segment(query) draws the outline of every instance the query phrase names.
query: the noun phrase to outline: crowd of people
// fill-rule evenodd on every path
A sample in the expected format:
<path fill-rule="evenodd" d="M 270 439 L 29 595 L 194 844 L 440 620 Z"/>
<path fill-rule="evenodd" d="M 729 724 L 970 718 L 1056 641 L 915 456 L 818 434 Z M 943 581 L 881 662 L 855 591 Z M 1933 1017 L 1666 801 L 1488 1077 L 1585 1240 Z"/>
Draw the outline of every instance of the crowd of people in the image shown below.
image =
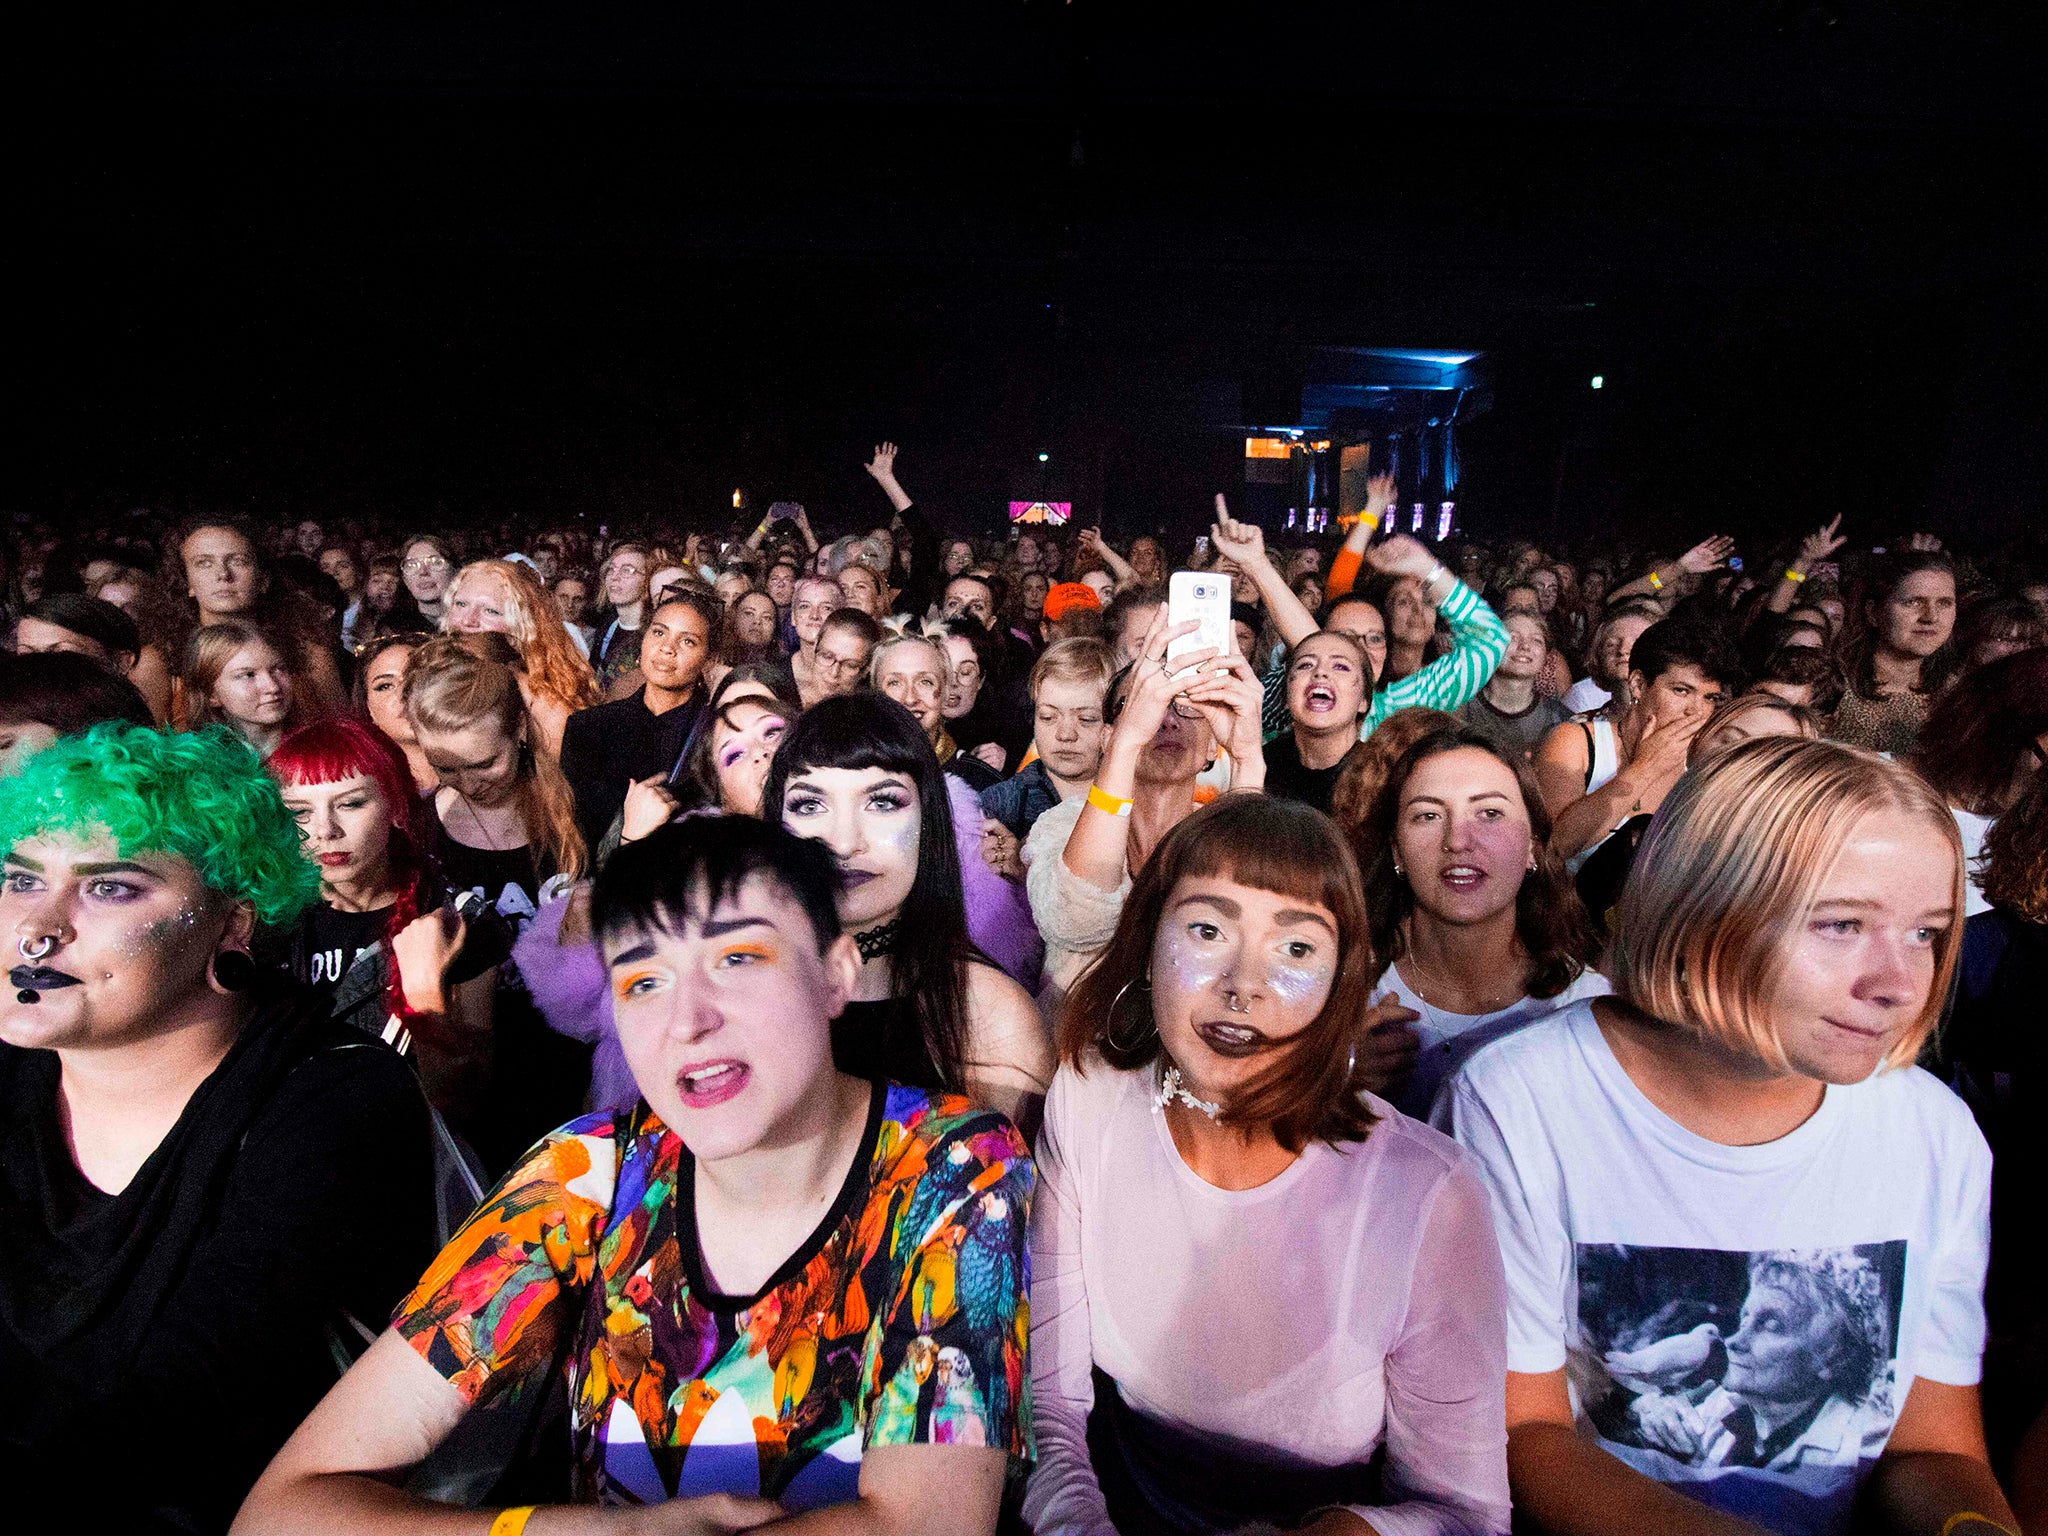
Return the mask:
<path fill-rule="evenodd" d="M 1222 498 L 1193 546 L 1030 525 L 984 539 L 912 499 L 888 443 L 866 464 L 877 494 L 819 529 L 795 503 L 628 532 L 136 514 L 79 530 L 23 521 L 0 554 L 0 906 L 11 971 L 0 1022 L 0 1466 L 58 1492 L 86 1526 L 164 1532 L 815 1533 L 1415 1536 L 2048 1532 L 2048 1317 L 2033 1291 L 2048 895 L 2048 564 L 1840 521 L 1744 559 L 1719 535 L 1678 551 L 1421 540 L 1394 531 L 1385 475 L 1343 538 L 1276 546 Z M 1229 579 L 1230 645 L 1199 647 L 1166 591 L 1177 568 Z"/>

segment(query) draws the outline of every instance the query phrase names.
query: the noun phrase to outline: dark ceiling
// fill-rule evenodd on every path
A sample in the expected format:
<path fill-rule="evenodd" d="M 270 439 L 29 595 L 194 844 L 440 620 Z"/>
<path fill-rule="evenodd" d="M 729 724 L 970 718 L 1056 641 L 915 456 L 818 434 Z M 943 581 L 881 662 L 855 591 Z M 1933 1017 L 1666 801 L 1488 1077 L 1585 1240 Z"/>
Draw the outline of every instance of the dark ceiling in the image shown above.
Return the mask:
<path fill-rule="evenodd" d="M 1072 495 L 1126 523 L 1184 513 L 1233 470 L 1230 443 L 1192 430 L 1204 385 L 1269 376 L 1316 345 L 1486 349 L 1497 403 L 1465 445 L 1468 495 L 1498 523 L 1801 524 L 1835 510 L 2013 531 L 2042 501 L 2042 30 L 2020 4 L 1352 5 L 1333 15 L 1261 6 L 1222 24 L 1095 0 L 898 7 L 614 7 L 595 21 L 528 6 L 248 6 L 72 27 L 14 99 L 19 444 L 5 498 L 30 511 L 170 495 L 622 519 L 711 504 L 737 483 L 849 507 L 865 492 L 852 455 L 884 433 L 965 509 L 978 509 L 1015 467 L 1050 449 Z"/>

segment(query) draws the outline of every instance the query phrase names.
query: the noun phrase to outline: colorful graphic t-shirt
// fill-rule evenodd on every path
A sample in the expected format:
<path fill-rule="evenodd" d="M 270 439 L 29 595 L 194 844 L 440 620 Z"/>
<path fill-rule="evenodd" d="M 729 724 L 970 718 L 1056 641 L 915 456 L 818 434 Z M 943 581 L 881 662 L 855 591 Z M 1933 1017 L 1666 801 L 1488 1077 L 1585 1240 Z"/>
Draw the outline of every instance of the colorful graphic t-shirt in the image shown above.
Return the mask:
<path fill-rule="evenodd" d="M 579 1498 L 622 1505 L 723 1492 L 777 1499 L 793 1512 L 853 1499 L 864 1447 L 942 1442 L 1004 1448 L 1017 1469 L 1032 1456 L 1025 1346 L 1029 1325 L 1026 1230 L 1035 1173 L 1021 1137 L 1002 1116 L 923 1089 L 877 1084 L 861 1153 L 821 1225 L 754 1298 L 719 1296 L 703 1280 L 693 1209 L 693 1162 L 683 1143 L 642 1104 L 633 1116 L 591 1115 L 550 1135 L 510 1174 L 443 1251 L 393 1317 L 399 1332 L 473 1403 L 531 1380 L 553 1360 L 565 1329 Z"/>

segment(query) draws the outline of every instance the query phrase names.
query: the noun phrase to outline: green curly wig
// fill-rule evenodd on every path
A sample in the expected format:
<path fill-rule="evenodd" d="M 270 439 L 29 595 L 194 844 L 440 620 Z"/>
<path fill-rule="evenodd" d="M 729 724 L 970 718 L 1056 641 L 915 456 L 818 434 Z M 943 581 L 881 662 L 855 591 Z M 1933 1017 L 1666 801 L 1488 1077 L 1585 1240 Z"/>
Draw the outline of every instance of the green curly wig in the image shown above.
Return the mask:
<path fill-rule="evenodd" d="M 21 775 L 0 782 L 0 851 L 52 831 L 87 833 L 104 828 L 124 856 L 147 850 L 181 859 L 194 866 L 207 888 L 252 905 L 259 921 L 272 925 L 288 924 L 318 897 L 318 872 L 301 853 L 299 833 L 275 783 L 252 748 L 226 729 L 216 726 L 199 733 L 167 733 L 116 721 L 99 724 L 82 734 L 61 739 L 34 757 Z"/>

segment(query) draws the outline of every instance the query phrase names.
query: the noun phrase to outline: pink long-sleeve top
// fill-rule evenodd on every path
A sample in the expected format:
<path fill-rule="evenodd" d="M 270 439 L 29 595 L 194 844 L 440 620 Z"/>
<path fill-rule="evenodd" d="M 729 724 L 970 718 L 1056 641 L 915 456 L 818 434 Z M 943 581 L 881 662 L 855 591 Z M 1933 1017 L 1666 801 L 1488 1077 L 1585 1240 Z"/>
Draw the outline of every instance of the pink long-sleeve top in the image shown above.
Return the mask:
<path fill-rule="evenodd" d="M 1040 1188 L 1031 1223 L 1031 1354 L 1039 1457 L 1023 1510 L 1036 1536 L 1109 1536 L 1114 1531 L 1089 1456 L 1085 1427 L 1093 1399 L 1091 1366 L 1111 1376 L 1129 1409 L 1183 1433 L 1214 1440 L 1221 1454 L 1282 1468 L 1360 1466 L 1384 1444 L 1386 1504 L 1356 1509 L 1383 1536 L 1489 1536 L 1508 1531 L 1503 1271 L 1485 1195 L 1465 1153 L 1447 1138 L 1373 1099 L 1381 1118 L 1364 1143 L 1313 1143 L 1278 1177 L 1251 1191 L 1218 1190 L 1186 1167 L 1154 1102 L 1154 1073 L 1117 1071 L 1094 1059 L 1085 1076 L 1062 1066 L 1051 1087 L 1038 1149 Z"/>

